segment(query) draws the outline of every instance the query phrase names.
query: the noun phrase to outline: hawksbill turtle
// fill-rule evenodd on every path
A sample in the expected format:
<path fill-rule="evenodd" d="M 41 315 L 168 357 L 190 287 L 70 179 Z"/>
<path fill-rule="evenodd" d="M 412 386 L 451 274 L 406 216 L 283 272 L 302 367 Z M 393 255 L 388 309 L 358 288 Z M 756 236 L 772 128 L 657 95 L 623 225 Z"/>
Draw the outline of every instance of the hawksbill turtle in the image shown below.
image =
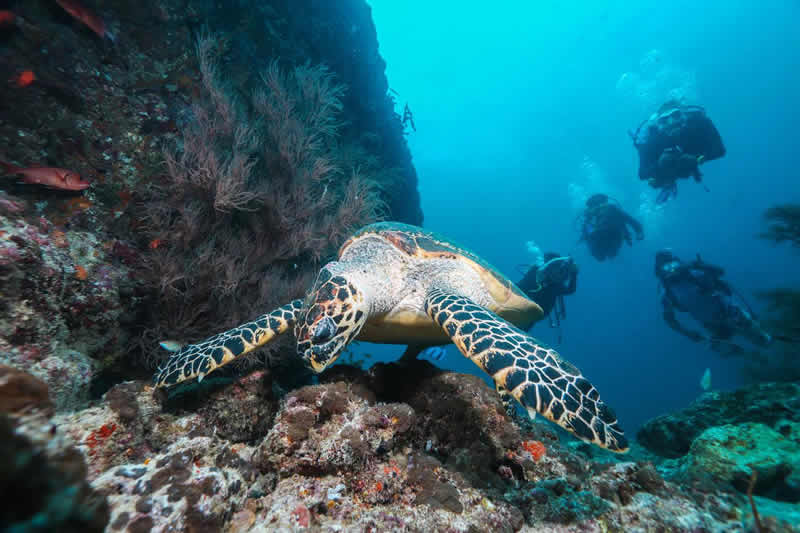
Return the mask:
<path fill-rule="evenodd" d="M 335 361 L 351 340 L 409 345 L 403 358 L 413 358 L 426 347 L 454 342 L 460 352 L 492 377 L 500 394 L 513 397 L 534 417 L 537 412 L 584 440 L 615 452 L 627 452 L 628 443 L 612 409 L 602 402 L 595 387 L 570 363 L 524 331 L 544 315 L 541 308 L 503 275 L 473 253 L 436 234 L 417 227 L 394 222 L 383 222 L 366 226 L 353 234 L 339 249 L 338 258 L 321 268 L 309 293 L 250 322 L 175 351 L 153 379 L 157 388 L 204 376 L 244 354 L 261 347 L 293 327 L 299 355 L 314 372 L 322 372 Z"/>

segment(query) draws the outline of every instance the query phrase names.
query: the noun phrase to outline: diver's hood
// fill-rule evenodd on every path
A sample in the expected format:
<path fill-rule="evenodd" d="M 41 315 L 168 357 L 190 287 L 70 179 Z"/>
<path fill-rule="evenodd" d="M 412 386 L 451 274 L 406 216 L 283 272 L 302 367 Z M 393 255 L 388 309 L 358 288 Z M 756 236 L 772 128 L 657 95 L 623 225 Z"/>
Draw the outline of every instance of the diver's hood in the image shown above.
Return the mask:
<path fill-rule="evenodd" d="M 595 207 L 603 204 L 608 203 L 608 196 L 604 194 L 599 193 L 593 195 L 587 199 L 586 204 L 587 207 Z"/>

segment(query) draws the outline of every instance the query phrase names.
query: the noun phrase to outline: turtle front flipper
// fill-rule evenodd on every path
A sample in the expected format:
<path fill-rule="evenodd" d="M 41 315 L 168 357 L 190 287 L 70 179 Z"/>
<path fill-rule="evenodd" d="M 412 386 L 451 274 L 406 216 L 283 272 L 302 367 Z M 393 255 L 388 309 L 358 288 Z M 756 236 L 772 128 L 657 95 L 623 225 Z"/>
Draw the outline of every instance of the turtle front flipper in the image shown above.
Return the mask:
<path fill-rule="evenodd" d="M 525 407 L 532 418 L 537 412 L 582 439 L 615 452 L 628 451 L 628 443 L 613 411 L 600 400 L 598 392 L 573 365 L 564 360 L 553 350 L 466 297 L 450 293 L 437 287 L 428 292 L 425 303 L 426 314 L 443 328 L 461 352 L 492 377 L 501 393 L 509 394 Z"/>
<path fill-rule="evenodd" d="M 285 332 L 292 327 L 303 304 L 303 300 L 297 299 L 268 313 L 263 315 L 252 321 L 213 336 L 201 342 L 184 346 L 178 351 L 172 354 L 166 364 L 158 372 L 154 378 L 155 387 L 169 386 L 197 377 L 200 381 L 206 375 L 242 355 L 263 346 L 277 336 Z"/>

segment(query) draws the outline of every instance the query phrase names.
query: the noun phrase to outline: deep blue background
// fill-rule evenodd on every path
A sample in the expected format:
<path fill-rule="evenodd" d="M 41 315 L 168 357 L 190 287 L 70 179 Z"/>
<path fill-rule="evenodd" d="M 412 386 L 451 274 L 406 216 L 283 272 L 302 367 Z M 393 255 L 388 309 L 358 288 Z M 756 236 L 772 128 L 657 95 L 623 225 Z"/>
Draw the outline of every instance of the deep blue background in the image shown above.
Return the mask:
<path fill-rule="evenodd" d="M 797 255 L 757 239 L 763 210 L 776 202 L 800 201 L 797 169 L 800 78 L 800 9 L 797 2 L 706 1 L 634 2 L 533 2 L 526 0 L 493 3 L 446 0 L 370 0 L 391 87 L 399 93 L 398 104 L 409 102 L 419 130 L 408 137 L 418 172 L 426 225 L 467 245 L 517 280 L 516 265 L 532 261 L 524 242 L 533 239 L 544 248 L 573 254 L 581 268 L 577 293 L 567 299 L 568 316 L 559 350 L 593 382 L 630 431 L 652 416 L 684 406 L 700 393 L 699 380 L 706 366 L 712 370 L 714 388 L 731 389 L 741 382 L 738 359 L 726 359 L 669 331 L 661 319 L 653 267 L 654 251 L 667 245 L 686 258 L 699 251 L 706 260 L 725 266 L 728 278 L 758 308 L 753 292 L 778 285 L 799 285 Z M 723 136 L 729 155 L 702 167 L 710 193 L 690 181 L 680 182 L 678 198 L 654 215 L 639 211 L 651 204 L 652 191 L 637 179 L 637 158 L 626 132 L 650 114 L 676 89 L 692 102 L 704 105 Z M 580 196 L 600 190 L 610 193 L 645 223 L 646 240 L 622 251 L 616 260 L 598 264 L 577 241 L 574 221 Z M 472 372 L 475 367 L 451 346 L 442 366 Z M 363 344 L 358 348 L 381 358 L 395 358 L 402 350 Z M 557 336 L 542 322 L 532 332 L 551 344 Z"/>

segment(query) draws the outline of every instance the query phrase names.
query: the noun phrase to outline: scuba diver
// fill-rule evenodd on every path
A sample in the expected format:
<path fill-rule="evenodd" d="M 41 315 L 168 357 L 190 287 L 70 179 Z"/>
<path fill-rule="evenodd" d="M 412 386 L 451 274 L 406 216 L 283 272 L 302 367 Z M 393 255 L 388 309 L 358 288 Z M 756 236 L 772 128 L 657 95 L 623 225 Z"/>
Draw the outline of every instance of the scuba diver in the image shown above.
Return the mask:
<path fill-rule="evenodd" d="M 402 119 L 402 123 L 404 130 L 407 125 L 411 124 L 410 125 L 412 130 L 415 132 L 417 131 L 415 125 L 413 114 L 407 102 L 404 107 Z"/>
<path fill-rule="evenodd" d="M 644 236 L 643 228 L 640 222 L 635 219 L 621 208 L 616 201 L 611 201 L 606 194 L 595 194 L 586 201 L 586 208 L 578 220 L 582 218 L 581 237 L 580 241 L 586 241 L 592 255 L 599 261 L 615 257 L 618 253 L 624 239 L 630 247 L 632 244 L 632 238 L 628 226 L 634 230 L 637 240 L 642 240 Z"/>
<path fill-rule="evenodd" d="M 693 177 L 696 182 L 701 182 L 703 176 L 698 166 L 709 161 L 723 157 L 726 151 L 719 133 L 701 106 L 685 105 L 676 100 L 670 100 L 662 105 L 656 113 L 641 123 L 635 132 L 629 132 L 640 158 L 639 179 L 647 181 L 653 187 L 661 190 L 657 200 L 661 204 L 677 193 L 677 179 Z"/>
<path fill-rule="evenodd" d="M 663 291 L 662 302 L 664 319 L 669 327 L 695 342 L 709 340 L 713 350 L 727 354 L 743 354 L 745 349 L 729 341 L 737 334 L 742 335 L 755 345 L 763 347 L 769 345 L 773 337 L 763 330 L 751 309 L 744 300 L 722 277 L 724 273 L 723 268 L 703 262 L 699 255 L 693 262 L 685 263 L 678 258 L 669 250 L 660 250 L 655 256 L 655 274 Z M 708 335 L 686 328 L 677 320 L 675 311 L 688 313 L 704 327 Z"/>
<path fill-rule="evenodd" d="M 566 319 L 566 311 L 563 297 L 576 292 L 576 287 L 578 268 L 571 256 L 561 256 L 556 253 L 549 252 L 543 255 L 543 262 L 531 266 L 517 285 L 524 292 L 543 309 L 545 316 L 549 318 L 551 327 L 560 327 L 561 320 Z"/>

